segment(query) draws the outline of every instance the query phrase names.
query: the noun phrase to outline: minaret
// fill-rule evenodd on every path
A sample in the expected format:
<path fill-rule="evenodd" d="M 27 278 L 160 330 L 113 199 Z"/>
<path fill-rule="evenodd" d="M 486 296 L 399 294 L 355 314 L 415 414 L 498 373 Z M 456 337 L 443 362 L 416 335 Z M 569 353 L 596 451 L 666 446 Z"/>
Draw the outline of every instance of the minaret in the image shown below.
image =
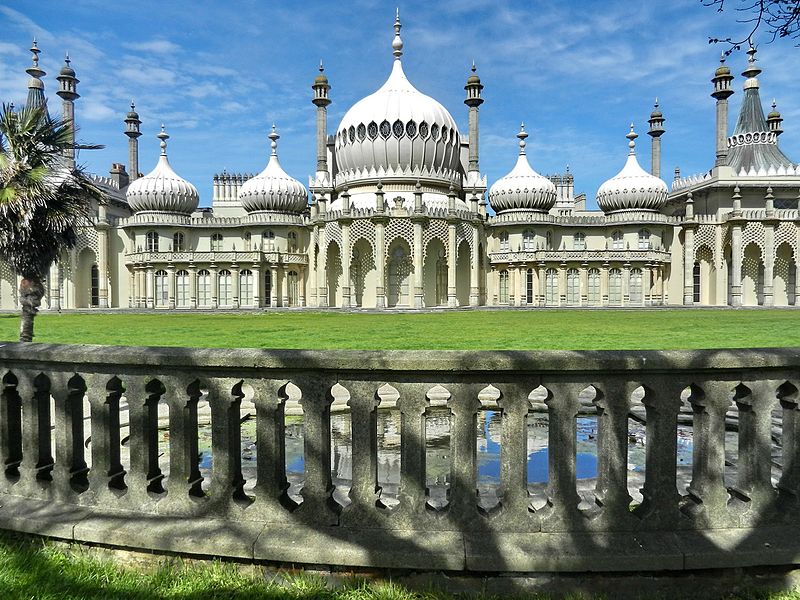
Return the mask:
<path fill-rule="evenodd" d="M 774 132 L 776 136 L 779 136 L 783 131 L 781 124 L 783 120 L 780 113 L 777 109 L 777 105 L 774 99 L 771 105 L 772 111 L 768 114 L 767 119 L 768 128 L 770 132 Z"/>
<path fill-rule="evenodd" d="M 75 75 L 75 71 L 71 68 L 69 55 L 67 53 L 64 60 L 65 63 L 57 77 L 59 84 L 59 89 L 57 94 L 62 100 L 62 111 L 64 121 L 69 125 L 70 131 L 70 139 L 72 146 L 66 152 L 66 157 L 68 162 L 68 166 L 71 170 L 75 168 L 75 124 L 74 101 L 80 97 L 77 91 L 77 85 L 79 82 Z"/>
<path fill-rule="evenodd" d="M 728 99 L 734 92 L 731 87 L 731 83 L 734 78 L 731 74 L 730 68 L 725 65 L 725 54 L 723 53 L 720 58 L 720 66 L 716 69 L 715 74 L 711 81 L 714 85 L 714 90 L 710 95 L 716 99 L 716 157 L 715 166 L 719 166 L 726 165 L 728 152 L 727 146 L 728 128 Z"/>
<path fill-rule="evenodd" d="M 31 76 L 28 83 L 27 108 L 33 108 L 44 107 L 46 110 L 46 99 L 44 93 L 44 85 L 41 80 L 46 74 L 39 66 L 39 57 L 40 51 L 35 37 L 30 50 L 32 54 L 32 66 L 25 71 Z"/>
<path fill-rule="evenodd" d="M 651 174 L 656 177 L 660 178 L 661 162 L 661 137 L 665 131 L 663 127 L 664 123 L 663 115 L 659 107 L 658 99 L 656 98 L 653 110 L 648 121 L 649 125 L 648 135 L 652 137 L 651 148 Z"/>
<path fill-rule="evenodd" d="M 141 135 L 140 128 L 141 122 L 138 114 L 135 110 L 135 105 L 132 100 L 130 106 L 130 111 L 127 115 L 124 121 L 126 125 L 125 135 L 129 137 L 129 179 L 131 183 L 139 177 L 138 158 L 138 139 Z"/>
<path fill-rule="evenodd" d="M 319 73 L 316 78 L 312 87 L 314 94 L 312 102 L 317 108 L 316 130 L 317 160 L 317 181 L 330 181 L 327 159 L 327 107 L 331 102 L 329 95 L 330 86 L 327 78 L 324 72 L 324 67 L 322 61 L 320 61 L 319 68 Z"/>
<path fill-rule="evenodd" d="M 484 101 L 481 97 L 481 92 L 484 86 L 482 85 L 479 77 L 476 72 L 476 67 L 474 61 L 471 69 L 472 73 L 468 78 L 465 88 L 467 95 L 464 102 L 469 108 L 469 159 L 468 172 L 479 172 L 479 127 L 478 108 Z"/>

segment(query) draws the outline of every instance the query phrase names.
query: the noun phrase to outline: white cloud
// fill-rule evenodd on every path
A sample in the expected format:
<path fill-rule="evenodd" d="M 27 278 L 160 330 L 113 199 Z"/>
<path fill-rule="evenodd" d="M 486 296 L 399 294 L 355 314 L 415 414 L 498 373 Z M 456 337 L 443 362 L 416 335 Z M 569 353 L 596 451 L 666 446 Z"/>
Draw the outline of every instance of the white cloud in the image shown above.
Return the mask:
<path fill-rule="evenodd" d="M 180 46 L 168 40 L 162 39 L 153 39 L 148 41 L 136 42 L 128 42 L 121 44 L 126 48 L 131 50 L 157 54 L 171 54 L 180 51 Z"/>

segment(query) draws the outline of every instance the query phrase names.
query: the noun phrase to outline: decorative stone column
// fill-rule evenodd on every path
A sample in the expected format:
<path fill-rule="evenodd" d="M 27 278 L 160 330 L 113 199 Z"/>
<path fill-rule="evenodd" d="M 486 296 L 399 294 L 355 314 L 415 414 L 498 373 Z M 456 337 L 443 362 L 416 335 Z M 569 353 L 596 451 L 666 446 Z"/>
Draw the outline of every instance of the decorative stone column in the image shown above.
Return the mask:
<path fill-rule="evenodd" d="M 764 221 L 764 254 L 763 258 L 764 266 L 763 299 L 763 306 L 770 307 L 774 305 L 774 297 L 773 293 L 774 279 L 774 261 L 775 257 L 774 242 L 774 237 L 776 221 L 772 220 Z"/>
<path fill-rule="evenodd" d="M 211 283 L 211 308 L 217 309 L 219 305 L 218 301 L 219 297 L 219 280 L 218 273 L 219 271 L 216 265 L 212 264 L 209 269 L 210 273 Z"/>
<path fill-rule="evenodd" d="M 539 306 L 546 306 L 546 267 L 545 263 L 540 263 L 538 271 L 539 271 Z"/>
<path fill-rule="evenodd" d="M 303 265 L 298 265 L 298 306 L 303 307 L 306 305 L 306 291 L 305 268 Z"/>
<path fill-rule="evenodd" d="M 173 264 L 167 264 L 168 282 L 168 305 L 169 309 L 176 309 L 176 283 L 175 268 Z"/>
<path fill-rule="evenodd" d="M 693 278 L 694 264 L 694 229 L 696 222 L 694 221 L 692 192 L 689 192 L 686 204 L 686 219 L 683 224 L 684 232 L 684 294 L 683 301 L 684 305 L 692 305 L 694 294 L 694 282 Z"/>
<path fill-rule="evenodd" d="M 527 269 L 525 265 L 520 265 L 518 268 L 519 277 L 518 275 L 518 299 L 517 306 L 523 306 L 527 305 Z"/>
<path fill-rule="evenodd" d="M 98 221 L 96 225 L 98 241 L 98 308 L 109 308 L 108 269 L 108 232 L 110 225 L 107 219 L 107 207 L 101 203 L 98 208 Z"/>
<path fill-rule="evenodd" d="M 253 275 L 252 291 L 253 297 L 252 308 L 260 308 L 262 304 L 261 298 L 262 294 L 261 289 L 261 278 L 262 274 L 260 264 L 254 263 L 251 268 Z"/>
<path fill-rule="evenodd" d="M 189 305 L 191 309 L 196 309 L 198 305 L 197 298 L 197 270 L 194 264 L 190 263 L 188 268 L 189 278 L 189 292 L 190 298 Z"/>
<path fill-rule="evenodd" d="M 271 278 L 270 301 L 270 305 L 273 309 L 278 307 L 278 297 L 277 293 L 278 289 L 278 267 L 274 263 L 270 265 L 271 271 Z"/>
<path fill-rule="evenodd" d="M 603 262 L 601 269 L 600 289 L 601 297 L 601 304 L 604 308 L 609 306 L 609 262 Z"/>
<path fill-rule="evenodd" d="M 137 276 L 136 267 L 131 265 L 129 272 L 129 279 L 128 302 L 128 307 L 133 309 L 136 305 L 136 298 Z M 51 299 L 52 297 L 52 290 L 51 292 Z"/>
<path fill-rule="evenodd" d="M 457 272 L 456 268 L 457 264 L 456 225 L 456 221 L 451 218 L 448 222 L 448 250 L 447 254 L 448 280 L 447 290 L 448 298 L 448 308 L 454 308 L 458 306 L 456 280 Z"/>
<path fill-rule="evenodd" d="M 352 251 L 350 243 L 350 227 L 351 221 L 349 220 L 341 220 L 342 244 L 342 308 L 349 309 L 351 306 L 351 271 Z"/>
<path fill-rule="evenodd" d="M 231 269 L 232 285 L 232 304 L 235 309 L 240 307 L 240 269 L 238 263 L 232 263 L 230 269 Z"/>
<path fill-rule="evenodd" d="M 559 266 L 558 273 L 558 306 L 565 306 L 567 303 L 566 299 L 567 285 L 567 279 L 566 275 L 567 267 L 566 263 L 562 262 Z"/>
<path fill-rule="evenodd" d="M 377 284 L 376 289 L 376 309 L 384 309 L 386 306 L 386 279 L 385 272 L 386 258 L 385 235 L 385 228 L 387 220 L 384 218 L 377 218 L 375 221 L 375 247 L 376 269 Z"/>
<path fill-rule="evenodd" d="M 580 276 L 580 302 L 581 306 L 588 306 L 588 263 L 581 263 Z"/>
<path fill-rule="evenodd" d="M 61 311 L 61 295 L 60 284 L 61 280 L 60 265 L 60 261 L 56 260 L 52 263 L 48 276 L 49 294 L 50 301 L 49 306 L 50 310 Z"/>
<path fill-rule="evenodd" d="M 320 227 L 319 234 L 319 249 L 317 269 L 318 284 L 317 285 L 317 306 L 323 308 L 328 306 L 327 269 L 327 248 L 324 243 L 325 235 L 325 229 Z"/>
<path fill-rule="evenodd" d="M 318 232 L 318 226 L 314 225 L 313 231 L 308 246 L 308 249 L 306 253 L 308 262 L 308 292 L 309 304 L 313 306 L 318 306 L 317 295 L 317 281 L 315 249 L 314 239 L 318 239 L 313 233 L 314 232 Z M 314 215 L 312 213 L 312 219 L 315 219 Z"/>
<path fill-rule="evenodd" d="M 155 291 L 154 270 L 152 266 L 148 266 L 146 272 L 146 308 L 153 309 L 155 305 Z"/>
<path fill-rule="evenodd" d="M 288 275 L 289 269 L 288 265 L 284 264 L 282 268 L 282 276 L 283 284 L 281 290 L 282 291 L 281 298 L 281 303 L 283 307 L 289 307 L 289 277 Z"/>
<path fill-rule="evenodd" d="M 517 284 L 516 279 L 517 267 L 513 265 L 509 264 L 507 268 L 508 276 L 508 283 L 507 281 L 508 289 L 508 306 L 516 306 L 516 292 Z"/>
<path fill-rule="evenodd" d="M 631 267 L 630 263 L 626 261 L 623 265 L 622 272 L 622 306 L 631 306 L 630 297 L 630 275 Z"/>
<path fill-rule="evenodd" d="M 480 243 L 480 234 L 478 221 L 474 221 L 472 225 L 472 242 L 470 268 L 470 297 L 469 302 L 470 306 L 478 306 L 480 303 L 480 262 L 483 258 L 478 254 L 478 250 Z"/>
<path fill-rule="evenodd" d="M 423 284 L 423 249 L 422 234 L 423 218 L 413 218 L 414 238 L 413 256 L 414 278 L 414 309 L 420 309 L 424 308 Z"/>
<path fill-rule="evenodd" d="M 648 263 L 642 266 L 642 290 L 643 294 L 642 299 L 644 306 L 652 306 L 652 288 L 651 265 Z"/>

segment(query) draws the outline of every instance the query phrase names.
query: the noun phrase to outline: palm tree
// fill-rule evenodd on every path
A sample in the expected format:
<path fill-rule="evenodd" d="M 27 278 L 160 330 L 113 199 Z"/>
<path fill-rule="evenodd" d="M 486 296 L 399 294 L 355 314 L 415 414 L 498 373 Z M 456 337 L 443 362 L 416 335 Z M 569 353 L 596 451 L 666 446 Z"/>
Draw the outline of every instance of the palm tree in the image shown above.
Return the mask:
<path fill-rule="evenodd" d="M 93 201 L 104 202 L 104 194 L 87 179 L 79 168 L 69 168 L 64 158 L 65 150 L 75 147 L 70 122 L 50 117 L 44 107 L 27 107 L 17 111 L 5 104 L 0 113 L 0 258 L 9 264 L 21 278 L 19 293 L 21 308 L 20 341 L 31 341 L 33 337 L 33 323 L 45 291 L 43 283 L 50 267 L 63 251 L 74 246 L 78 229 L 90 223 Z"/>

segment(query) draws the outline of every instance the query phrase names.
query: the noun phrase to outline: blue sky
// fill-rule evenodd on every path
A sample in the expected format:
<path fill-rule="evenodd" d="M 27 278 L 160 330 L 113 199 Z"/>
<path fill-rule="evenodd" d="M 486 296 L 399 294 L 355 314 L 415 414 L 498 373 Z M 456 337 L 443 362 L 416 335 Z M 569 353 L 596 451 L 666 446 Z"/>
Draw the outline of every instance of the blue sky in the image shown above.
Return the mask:
<path fill-rule="evenodd" d="M 279 154 L 285 170 L 305 184 L 315 167 L 315 124 L 310 85 L 322 58 L 331 84 L 330 133 L 351 105 L 378 88 L 390 73 L 395 3 L 360 0 L 355 2 L 193 1 L 109 2 L 105 0 L 42 1 L 0 5 L 0 100 L 24 103 L 31 36 L 38 38 L 51 108 L 60 106 L 55 78 L 67 50 L 80 80 L 76 116 L 82 141 L 105 144 L 105 150 L 81 152 L 78 160 L 91 171 L 106 175 L 112 162 L 127 162 L 127 144 L 122 122 L 132 97 L 143 120 L 139 168 L 147 174 L 157 162 L 159 125 L 163 120 L 171 136 L 169 154 L 174 170 L 198 186 L 202 205 L 210 205 L 212 175 L 224 168 L 231 172 L 259 172 L 267 162 L 269 125 L 275 120 L 281 135 Z M 745 30 L 732 6 L 723 15 L 695 0 L 645 1 L 557 2 L 461 0 L 456 2 L 401 2 L 405 73 L 419 90 L 436 98 L 451 112 L 463 134 L 468 129 L 463 87 L 473 58 L 485 87 L 481 118 L 481 168 L 491 183 L 513 168 L 517 151 L 515 136 L 521 120 L 527 124 L 530 163 L 541 173 L 562 172 L 568 163 L 575 176 L 576 191 L 586 191 L 592 205 L 598 185 L 621 169 L 627 152 L 628 124 L 633 121 L 640 136 L 637 147 L 640 163 L 649 169 L 650 149 L 646 122 L 656 96 L 666 117 L 662 175 L 669 183 L 675 165 L 686 175 L 709 170 L 714 158 L 714 107 L 710 82 L 721 48 L 707 44 L 708 36 L 736 35 Z M 785 120 L 781 146 L 790 158 L 800 162 L 800 77 L 800 49 L 781 41 L 759 47 L 762 99 L 767 104 L 775 97 Z M 737 76 L 731 104 L 731 129 L 739 106 L 745 56 L 740 51 L 727 61 Z"/>

